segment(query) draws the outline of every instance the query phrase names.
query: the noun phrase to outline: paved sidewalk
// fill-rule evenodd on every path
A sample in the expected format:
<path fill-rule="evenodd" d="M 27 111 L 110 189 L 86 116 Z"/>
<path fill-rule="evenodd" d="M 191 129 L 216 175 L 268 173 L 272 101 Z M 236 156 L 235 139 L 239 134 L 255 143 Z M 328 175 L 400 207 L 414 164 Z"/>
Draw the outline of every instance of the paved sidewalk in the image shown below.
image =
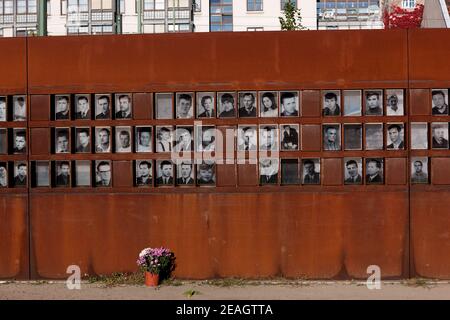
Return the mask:
<path fill-rule="evenodd" d="M 0 283 L 0 300 L 11 299 L 83 299 L 120 299 L 131 300 L 136 299 L 159 300 L 214 300 L 218 299 L 255 300 L 303 300 L 318 299 L 322 300 L 345 299 L 356 299 L 360 300 L 375 299 L 450 299 L 450 283 L 446 281 L 437 282 L 425 281 L 410 281 L 383 282 L 380 290 L 369 290 L 363 282 L 291 282 L 285 281 L 260 284 L 249 284 L 226 286 L 227 287 L 206 284 L 201 281 L 189 281 L 179 282 L 175 285 L 164 285 L 157 288 L 148 288 L 144 286 L 130 285 L 123 285 L 108 287 L 100 283 L 81 283 L 81 290 L 68 290 L 64 282 L 26 282 Z"/>

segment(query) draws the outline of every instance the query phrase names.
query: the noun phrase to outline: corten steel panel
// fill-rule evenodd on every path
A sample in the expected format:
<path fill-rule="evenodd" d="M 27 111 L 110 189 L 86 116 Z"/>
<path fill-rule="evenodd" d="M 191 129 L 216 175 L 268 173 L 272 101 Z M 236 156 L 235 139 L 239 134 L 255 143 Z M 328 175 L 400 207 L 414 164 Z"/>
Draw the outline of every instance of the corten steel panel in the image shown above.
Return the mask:
<path fill-rule="evenodd" d="M 321 114 L 321 95 L 320 90 L 304 90 L 302 92 L 301 115 L 301 116 L 308 117 L 319 117 Z"/>
<path fill-rule="evenodd" d="M 33 259 L 32 277 L 55 278 L 66 278 L 66 267 L 71 264 L 80 265 L 82 274 L 108 274 L 114 272 L 136 270 L 136 258 L 141 249 L 148 246 L 167 246 L 175 251 L 178 266 L 174 276 L 181 278 L 205 278 L 239 276 L 256 278 L 274 276 L 320 278 L 367 278 L 366 267 L 373 264 L 380 266 L 383 278 L 396 278 L 408 275 L 408 197 L 406 191 L 360 193 L 356 197 L 354 192 L 316 193 L 311 192 L 202 194 L 195 193 L 177 194 L 114 195 L 110 194 L 60 194 L 56 195 L 36 194 L 31 195 L 31 205 L 33 209 L 31 216 Z"/>
<path fill-rule="evenodd" d="M 321 149 L 321 125 L 312 124 L 310 125 L 302 125 L 301 128 L 301 142 L 302 150 L 305 151 L 320 151 Z"/>
<path fill-rule="evenodd" d="M 50 132 L 50 128 L 30 128 L 31 153 L 33 155 L 48 155 L 50 152 L 50 145 L 51 139 Z"/>
<path fill-rule="evenodd" d="M 25 94 L 27 91 L 26 50 L 26 38 L 0 38 L 0 68 L 2 75 L 0 78 L 0 94 Z"/>
<path fill-rule="evenodd" d="M 450 249 L 450 212 L 448 209 L 450 206 L 450 189 L 444 189 L 439 190 L 431 189 L 427 191 L 420 188 L 412 188 L 411 193 L 411 261 L 412 266 L 411 273 L 411 277 L 423 277 L 445 279 L 450 279 L 450 257 L 449 253 Z"/>
<path fill-rule="evenodd" d="M 28 227 L 27 210 L 27 195 L 9 194 L 0 194 L 0 279 L 14 278 L 17 279 L 28 279 L 29 275 Z"/>
<path fill-rule="evenodd" d="M 136 120 L 143 120 L 152 119 L 153 111 L 153 97 L 152 93 L 134 93 L 133 96 L 133 118 Z"/>
<path fill-rule="evenodd" d="M 437 88 L 442 87 L 446 88 L 450 87 L 450 65 L 448 62 L 448 54 L 450 51 L 450 34 L 447 29 L 417 29 L 415 30 L 409 29 L 408 33 L 409 41 L 409 51 L 408 55 L 409 63 L 409 76 L 411 88 Z"/>
<path fill-rule="evenodd" d="M 431 180 L 432 184 L 439 185 L 450 185 L 450 158 L 448 157 L 446 158 L 434 157 L 432 158 L 431 159 Z"/>
<path fill-rule="evenodd" d="M 236 165 L 234 164 L 218 164 L 216 165 L 217 179 L 217 186 L 236 186 Z"/>
<path fill-rule="evenodd" d="M 340 158 L 326 158 L 322 160 L 323 168 L 323 184 L 327 186 L 335 186 L 342 185 L 343 183 L 343 172 L 342 159 Z"/>
<path fill-rule="evenodd" d="M 30 100 L 30 111 L 31 119 L 29 119 L 33 121 L 38 120 L 50 120 L 50 95 L 31 95 Z"/>
<path fill-rule="evenodd" d="M 112 172 L 113 178 L 112 182 L 114 187 L 129 187 L 133 186 L 133 178 L 132 165 L 132 161 L 113 161 L 113 170 Z"/>
<path fill-rule="evenodd" d="M 409 89 L 410 95 L 410 115 L 414 116 L 419 115 L 431 115 L 431 98 L 430 89 Z"/>
<path fill-rule="evenodd" d="M 256 164 L 252 164 L 247 162 L 248 163 L 243 164 L 239 164 L 237 165 L 238 175 L 238 185 L 241 186 L 254 186 L 258 185 L 258 169 Z"/>
<path fill-rule="evenodd" d="M 386 158 L 386 175 L 385 173 L 386 180 L 387 185 L 405 185 L 407 182 L 407 158 Z"/>
<path fill-rule="evenodd" d="M 314 31 L 293 32 L 233 33 L 193 33 L 153 35 L 128 35 L 65 37 L 42 37 L 28 38 L 29 93 L 48 93 L 51 87 L 52 93 L 109 91 L 113 92 L 169 90 L 173 91 L 194 89 L 199 90 L 237 88 L 290 88 L 295 89 L 307 87 L 316 88 L 370 88 L 376 83 L 385 87 L 405 87 L 407 83 L 407 34 L 405 30 L 361 30 L 355 31 L 318 32 Z M 384 50 L 383 43 L 395 43 L 395 50 Z M 244 55 L 241 50 L 242 46 L 246 48 Z"/>

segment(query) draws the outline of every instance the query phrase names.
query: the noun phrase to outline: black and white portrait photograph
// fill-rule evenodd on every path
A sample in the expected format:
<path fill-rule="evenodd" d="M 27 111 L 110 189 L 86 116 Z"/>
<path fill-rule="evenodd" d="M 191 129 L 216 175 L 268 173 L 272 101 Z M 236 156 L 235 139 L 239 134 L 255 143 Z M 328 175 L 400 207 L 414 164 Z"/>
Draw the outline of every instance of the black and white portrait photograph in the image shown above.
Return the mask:
<path fill-rule="evenodd" d="M 70 162 L 68 161 L 56 161 L 55 164 L 56 173 L 55 182 L 55 186 L 58 187 L 70 187 L 71 183 L 71 171 Z"/>
<path fill-rule="evenodd" d="M 8 173 L 7 162 L 0 162 L 0 187 L 8 187 Z"/>
<path fill-rule="evenodd" d="M 365 115 L 368 116 L 382 116 L 383 114 L 383 90 L 368 90 L 364 92 L 365 98 Z"/>
<path fill-rule="evenodd" d="M 217 95 L 218 105 L 218 109 L 217 113 L 219 118 L 232 118 L 236 117 L 236 93 L 234 92 L 218 92 Z"/>
<path fill-rule="evenodd" d="M 298 117 L 300 113 L 299 100 L 299 92 L 295 91 L 289 91 L 287 92 L 280 92 L 280 116 L 283 117 Z"/>
<path fill-rule="evenodd" d="M 344 158 L 344 184 L 362 184 L 363 180 L 362 178 L 363 172 L 362 158 Z"/>
<path fill-rule="evenodd" d="M 341 140 L 340 125 L 338 124 L 324 124 L 323 127 L 323 150 L 328 151 L 337 151 L 341 150 Z"/>
<path fill-rule="evenodd" d="M 152 160 L 136 160 L 135 172 L 136 182 L 136 186 L 141 187 L 151 187 L 153 182 L 152 181 L 153 177 L 152 170 L 153 170 L 152 165 Z"/>
<path fill-rule="evenodd" d="M 332 91 L 323 91 L 322 94 L 322 106 L 323 104 L 322 112 L 323 116 L 340 116 L 341 114 L 341 99 L 340 92 L 339 90 L 336 90 Z"/>
<path fill-rule="evenodd" d="M 55 153 L 70 153 L 70 129 L 68 128 L 55 128 Z"/>
<path fill-rule="evenodd" d="M 216 182 L 216 166 L 215 162 L 211 161 L 203 161 L 202 163 L 197 165 L 197 184 L 201 186 L 214 186 Z"/>
<path fill-rule="evenodd" d="M 32 174 L 34 174 L 34 179 L 34 183 L 36 187 L 50 187 L 50 163 L 47 161 L 36 161 L 33 163 L 32 161 Z M 34 173 L 33 172 L 34 169 Z"/>
<path fill-rule="evenodd" d="M 274 91 L 261 91 L 260 93 L 259 91 L 260 111 L 260 117 L 278 117 L 279 113 L 278 102 L 278 92 Z"/>
<path fill-rule="evenodd" d="M 132 150 L 132 136 L 131 127 L 127 126 L 117 126 L 115 129 L 115 151 L 119 153 L 124 153 L 131 152 Z"/>
<path fill-rule="evenodd" d="M 175 132 L 174 151 L 179 152 L 177 153 L 184 152 L 189 152 L 194 151 L 193 129 L 193 126 L 177 126 Z"/>
<path fill-rule="evenodd" d="M 177 119 L 192 119 L 194 116 L 194 94 L 192 93 L 177 93 L 176 96 L 176 115 Z"/>
<path fill-rule="evenodd" d="M 152 127 L 150 126 L 136 126 L 135 129 L 135 146 L 136 152 L 152 152 Z"/>
<path fill-rule="evenodd" d="M 449 147 L 449 138 L 448 136 L 449 132 L 448 127 L 448 123 L 446 122 L 433 122 L 432 124 L 431 122 L 432 142 L 432 149 L 448 149 Z"/>
<path fill-rule="evenodd" d="M 237 135 L 237 139 L 238 151 L 256 151 L 257 149 L 257 126 L 255 125 L 239 125 L 238 128 Z"/>
<path fill-rule="evenodd" d="M 302 183 L 305 184 L 316 184 L 316 185 L 320 184 L 320 159 L 316 158 L 311 158 L 309 159 L 302 159 Z"/>
<path fill-rule="evenodd" d="M 366 184 L 383 184 L 384 182 L 383 165 L 383 158 L 368 158 L 365 160 L 366 166 Z"/>
<path fill-rule="evenodd" d="M 449 114 L 448 99 L 448 89 L 433 89 L 432 92 L 432 115 L 442 115 L 444 116 Z"/>
<path fill-rule="evenodd" d="M 157 174 L 156 182 L 156 186 L 170 186 L 174 185 L 173 164 L 171 160 L 157 160 L 156 163 L 156 176 Z"/>
<path fill-rule="evenodd" d="M 271 125 L 263 124 L 259 126 L 259 151 L 278 151 L 279 149 L 278 143 L 279 139 L 278 130 L 278 126 L 276 125 Z"/>
<path fill-rule="evenodd" d="M 78 187 L 90 187 L 91 185 L 91 162 L 88 160 L 79 160 L 75 161 L 75 185 Z"/>
<path fill-rule="evenodd" d="M 179 161 L 181 162 L 177 164 L 177 185 L 182 186 L 191 186 L 195 184 L 194 175 L 194 165 L 192 161 L 188 160 Z"/>
<path fill-rule="evenodd" d="M 75 127 L 76 149 L 76 153 L 90 153 L 91 151 L 91 142 L 90 127 L 77 127 L 76 129 Z"/>
<path fill-rule="evenodd" d="M 197 93 L 197 118 L 214 118 L 216 117 L 215 106 L 215 93 L 213 92 L 201 92 Z"/>
<path fill-rule="evenodd" d="M 90 95 L 88 94 L 78 94 L 76 95 L 75 96 L 75 118 L 78 120 L 86 120 L 91 118 L 90 107 Z"/>
<path fill-rule="evenodd" d="M 13 120 L 16 121 L 26 121 L 27 119 L 27 100 L 25 95 L 21 95 L 17 96 L 13 96 Z"/>
<path fill-rule="evenodd" d="M 173 130 L 172 126 L 156 126 L 156 152 L 171 152 L 172 150 L 172 142 L 173 138 L 172 133 L 173 135 Z"/>
<path fill-rule="evenodd" d="M 55 95 L 54 103 L 55 107 L 55 120 L 70 120 L 70 96 L 68 95 Z"/>
<path fill-rule="evenodd" d="M 238 113 L 240 118 L 252 118 L 257 117 L 257 109 L 256 94 L 258 93 L 251 91 L 247 91 L 245 92 L 239 92 L 239 111 Z"/>
<path fill-rule="evenodd" d="M 368 150 L 382 150 L 384 146 L 383 137 L 383 124 L 381 123 L 368 123 L 370 124 L 365 124 L 365 149 Z"/>
<path fill-rule="evenodd" d="M 99 187 L 111 187 L 112 185 L 112 170 L 111 161 L 109 160 L 96 160 L 95 162 L 96 174 L 96 186 Z"/>
<path fill-rule="evenodd" d="M 414 157 L 412 158 L 411 159 L 411 180 L 410 178 L 411 183 L 416 184 L 426 184 L 429 182 L 428 165 L 428 158 L 426 157 Z"/>
<path fill-rule="evenodd" d="M 216 131 L 215 126 L 197 126 L 195 127 L 196 131 L 196 150 L 199 152 L 210 152 L 215 151 L 216 141 Z"/>
<path fill-rule="evenodd" d="M 7 154 L 8 152 L 8 145 L 7 141 L 8 141 L 7 129 L 5 128 L 0 128 L 0 154 Z"/>
<path fill-rule="evenodd" d="M 299 163 L 298 159 L 281 159 L 281 184 L 284 185 L 292 185 L 299 184 Z"/>
<path fill-rule="evenodd" d="M 14 163 L 14 175 L 13 186 L 16 187 L 27 187 L 27 168 L 27 163 L 23 161 L 18 161 Z"/>
<path fill-rule="evenodd" d="M 343 112 L 344 116 L 361 116 L 362 97 L 361 90 L 344 90 L 343 93 L 344 104 L 344 108 Z"/>
<path fill-rule="evenodd" d="M 386 97 L 386 115 L 389 116 L 403 116 L 404 114 L 404 93 L 403 89 L 390 89 L 385 91 Z"/>
<path fill-rule="evenodd" d="M 402 150 L 405 148 L 404 137 L 404 124 L 402 123 L 387 123 L 386 128 L 386 139 L 387 147 L 386 145 L 387 150 Z"/>
<path fill-rule="evenodd" d="M 7 121 L 7 98 L 4 96 L 0 96 L 0 121 Z"/>
<path fill-rule="evenodd" d="M 428 149 L 428 123 L 426 122 L 415 122 L 411 123 L 411 149 L 418 150 L 424 150 Z"/>
<path fill-rule="evenodd" d="M 260 185 L 274 185 L 278 184 L 279 161 L 277 158 L 260 158 L 259 161 L 259 179 Z"/>
<path fill-rule="evenodd" d="M 362 150 L 362 125 L 360 124 L 344 124 L 344 150 Z"/>
<path fill-rule="evenodd" d="M 95 97 L 95 107 L 96 105 L 95 114 L 95 119 L 98 120 L 104 120 L 111 119 L 111 96 L 108 94 L 96 94 Z"/>
<path fill-rule="evenodd" d="M 98 153 L 107 153 L 111 152 L 111 127 L 95 127 L 95 152 Z"/>
<path fill-rule="evenodd" d="M 156 119 L 173 119 L 173 94 L 171 93 L 156 93 L 155 96 L 155 115 Z"/>
<path fill-rule="evenodd" d="M 299 132 L 300 132 L 298 124 L 280 124 L 280 137 L 281 141 L 280 142 L 281 150 L 284 151 L 294 151 L 299 150 Z"/>
<path fill-rule="evenodd" d="M 132 95 L 129 93 L 121 93 L 115 95 L 115 119 L 132 119 Z"/>
<path fill-rule="evenodd" d="M 13 153 L 16 154 L 25 154 L 27 149 L 26 136 L 26 129 L 22 128 L 14 128 L 13 131 Z"/>

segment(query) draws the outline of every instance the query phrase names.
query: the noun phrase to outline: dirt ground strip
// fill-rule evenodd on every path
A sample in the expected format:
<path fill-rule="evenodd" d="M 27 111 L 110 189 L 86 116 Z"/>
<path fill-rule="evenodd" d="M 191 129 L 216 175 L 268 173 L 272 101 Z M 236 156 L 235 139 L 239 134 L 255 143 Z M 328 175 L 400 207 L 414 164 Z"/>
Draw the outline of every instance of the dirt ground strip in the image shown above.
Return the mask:
<path fill-rule="evenodd" d="M 421 299 L 446 300 L 450 299 L 450 281 L 411 280 L 382 282 L 380 289 L 369 290 L 365 282 L 348 281 L 344 282 L 321 282 L 315 281 L 291 282 L 287 281 L 277 282 L 247 282 L 243 281 L 234 283 L 218 282 L 213 283 L 205 281 L 182 281 L 153 288 L 146 287 L 142 285 L 93 283 L 83 281 L 80 289 L 69 290 L 63 281 L 0 282 L 0 300 L 21 299 L 45 300 L 62 299 L 89 299 L 104 300 L 117 299 L 132 300 L 136 299 L 151 300 L 230 300 L 304 300 L 317 299 L 321 300 L 348 299 L 368 300 L 375 299 L 391 299 L 395 300 L 404 299 Z"/>

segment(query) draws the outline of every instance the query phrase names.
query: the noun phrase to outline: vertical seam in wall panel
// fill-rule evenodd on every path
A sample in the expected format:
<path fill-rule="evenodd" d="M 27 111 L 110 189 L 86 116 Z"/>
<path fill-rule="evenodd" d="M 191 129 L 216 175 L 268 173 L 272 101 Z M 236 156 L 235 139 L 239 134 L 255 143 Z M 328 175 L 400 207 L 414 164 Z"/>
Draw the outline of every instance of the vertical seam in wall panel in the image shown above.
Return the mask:
<path fill-rule="evenodd" d="M 412 249 L 411 238 L 412 240 L 411 231 L 411 185 L 410 181 L 411 181 L 409 172 L 410 168 L 411 154 L 411 147 L 409 147 L 407 155 L 407 162 L 406 167 L 407 173 L 408 199 L 408 237 L 407 241 L 408 245 L 408 260 L 407 277 L 411 279 L 411 255 Z M 407 72 L 407 89 L 408 93 L 406 97 L 408 105 L 407 111 L 408 109 L 407 119 L 409 139 L 408 138 L 409 144 L 411 146 L 411 134 L 410 130 L 411 126 L 410 117 L 411 112 L 410 89 L 410 55 L 409 57 L 410 49 L 410 45 L 409 40 L 410 32 L 408 28 L 406 31 L 406 42 L 407 48 L 406 52 Z"/>
<path fill-rule="evenodd" d="M 28 169 L 28 177 L 27 200 L 27 216 L 28 238 L 28 278 L 31 279 L 31 256 L 32 258 L 31 249 L 32 242 L 31 239 L 31 206 L 30 202 L 31 191 L 30 193 L 31 187 L 31 165 L 30 161 L 31 139 L 30 121 L 31 113 L 31 97 L 29 94 L 29 83 L 28 70 L 29 72 L 28 63 L 28 37 L 25 37 L 25 62 L 26 70 L 25 68 L 26 76 L 26 93 L 28 105 L 27 125 L 28 137 L 27 159 Z"/>

